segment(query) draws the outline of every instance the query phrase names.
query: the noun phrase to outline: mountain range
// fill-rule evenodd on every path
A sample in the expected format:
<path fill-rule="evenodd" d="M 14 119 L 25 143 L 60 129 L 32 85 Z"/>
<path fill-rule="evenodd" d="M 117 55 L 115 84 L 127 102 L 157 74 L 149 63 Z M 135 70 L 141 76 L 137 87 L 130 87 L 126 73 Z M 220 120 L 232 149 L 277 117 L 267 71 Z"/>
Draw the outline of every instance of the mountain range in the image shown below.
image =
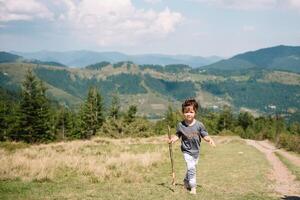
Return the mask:
<path fill-rule="evenodd" d="M 124 61 L 128 61 L 133 62 L 140 65 L 145 64 L 155 64 L 159 65 L 178 64 L 184 64 L 188 65 L 192 67 L 198 67 L 206 65 L 213 63 L 222 59 L 223 58 L 215 56 L 207 57 L 196 56 L 186 55 L 174 55 L 154 54 L 150 54 L 130 55 L 118 52 L 104 52 L 86 51 L 83 50 L 79 51 L 73 51 L 59 52 L 51 51 L 27 52 L 11 52 L 14 54 L 22 56 L 27 59 L 36 59 L 42 61 L 52 61 L 64 64 L 65 65 L 73 67 L 82 67 L 96 63 L 104 61 L 114 63 Z"/>

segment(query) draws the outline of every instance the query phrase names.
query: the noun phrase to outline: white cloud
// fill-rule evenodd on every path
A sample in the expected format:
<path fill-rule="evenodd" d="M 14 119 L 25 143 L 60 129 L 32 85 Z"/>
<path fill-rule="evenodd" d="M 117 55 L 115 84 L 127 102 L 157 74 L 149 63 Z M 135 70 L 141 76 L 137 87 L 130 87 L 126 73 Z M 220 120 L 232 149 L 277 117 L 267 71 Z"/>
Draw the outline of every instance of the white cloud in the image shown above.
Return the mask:
<path fill-rule="evenodd" d="M 286 0 L 290 8 L 299 10 L 300 12 L 300 0 Z"/>
<path fill-rule="evenodd" d="M 73 30 L 73 33 L 80 37 L 90 41 L 93 41 L 102 46 L 117 45 L 132 45 L 142 41 L 146 38 L 150 40 L 151 39 L 163 38 L 175 30 L 176 26 L 183 20 L 183 16 L 180 13 L 171 11 L 167 8 L 160 12 L 150 10 L 136 9 L 130 0 L 113 0 L 115 1 L 107 0 L 83 0 L 76 4 L 74 1 L 68 0 L 61 0 L 62 4 L 68 8 L 66 14 L 61 13 L 59 17 L 62 22 L 69 23 Z"/>
<path fill-rule="evenodd" d="M 290 8 L 300 10 L 300 0 L 188 0 L 191 1 L 208 4 L 209 5 L 227 8 L 231 9 L 242 10 L 250 10 L 265 9 L 269 9 L 280 8 L 278 9 L 286 8 Z"/>
<path fill-rule="evenodd" d="M 160 39 L 175 31 L 176 27 L 183 19 L 182 13 L 171 11 L 168 7 L 160 11 L 138 9 L 133 5 L 131 0 L 54 0 L 50 1 L 46 0 L 0 0 L 0 23 L 4 24 L 10 21 L 24 20 L 29 21 L 37 19 L 41 19 L 52 20 L 51 26 L 58 30 L 62 29 L 68 31 L 64 34 L 70 34 L 85 42 L 96 44 L 101 46 L 122 45 L 133 45 L 147 40 Z M 161 0 L 146 0 L 150 3 L 158 2 Z"/>
<path fill-rule="evenodd" d="M 0 22 L 6 22 L 20 20 L 27 20 L 25 21 L 31 20 L 35 18 L 52 19 L 53 15 L 47 8 L 46 6 L 34 0 L 25 0 L 27 1 L 21 0 L 0 0 Z"/>
<path fill-rule="evenodd" d="M 243 31 L 246 32 L 251 32 L 255 31 L 255 27 L 251 25 L 244 25 L 242 28 Z"/>
<path fill-rule="evenodd" d="M 264 9 L 271 8 L 277 5 L 277 0 L 222 0 L 221 2 L 224 6 L 235 9 L 249 10 L 256 9 Z"/>
<path fill-rule="evenodd" d="M 155 4 L 162 2 L 162 0 L 144 0 L 146 3 Z"/>

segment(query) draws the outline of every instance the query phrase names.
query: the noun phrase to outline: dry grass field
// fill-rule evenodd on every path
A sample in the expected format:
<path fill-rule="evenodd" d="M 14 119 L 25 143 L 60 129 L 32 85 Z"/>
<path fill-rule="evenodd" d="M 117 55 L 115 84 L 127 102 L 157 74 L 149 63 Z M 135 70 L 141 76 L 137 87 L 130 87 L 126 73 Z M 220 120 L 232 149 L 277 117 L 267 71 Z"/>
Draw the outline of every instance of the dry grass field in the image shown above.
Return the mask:
<path fill-rule="evenodd" d="M 280 199 L 272 187 L 274 183 L 268 179 L 270 165 L 263 154 L 237 137 L 225 136 L 214 138 L 217 142 L 217 148 L 212 148 L 203 141 L 197 173 L 198 192 L 196 196 L 192 196 L 183 188 L 182 181 L 185 171 L 185 165 L 178 142 L 174 147 L 175 167 L 177 186 L 171 186 L 171 169 L 169 157 L 168 146 L 165 141 L 165 137 L 114 139 L 96 137 L 90 140 L 53 143 L 29 146 L 21 143 L 0 143 L 0 199 L 121 199 L 199 199 L 260 199 Z"/>

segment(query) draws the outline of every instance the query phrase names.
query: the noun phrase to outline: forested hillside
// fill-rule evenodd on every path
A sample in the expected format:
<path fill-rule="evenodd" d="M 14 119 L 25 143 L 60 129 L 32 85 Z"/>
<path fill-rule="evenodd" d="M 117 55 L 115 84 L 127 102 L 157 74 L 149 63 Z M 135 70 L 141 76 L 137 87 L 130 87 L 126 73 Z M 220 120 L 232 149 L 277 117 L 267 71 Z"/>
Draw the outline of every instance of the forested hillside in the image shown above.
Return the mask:
<path fill-rule="evenodd" d="M 230 69 L 234 66 L 229 63 L 230 68 L 222 69 L 209 68 L 205 69 L 199 68 L 195 69 L 183 64 L 161 65 L 138 65 L 132 62 L 122 62 L 112 63 L 104 61 L 90 65 L 80 69 L 70 68 L 55 62 L 43 62 L 36 60 L 26 60 L 12 54 L 2 53 L 2 58 L 16 58 L 18 61 L 5 62 L 0 64 L 0 79 L 1 87 L 16 93 L 21 90 L 21 83 L 24 78 L 26 70 L 31 69 L 38 78 L 44 81 L 48 89 L 47 94 L 51 99 L 61 104 L 68 105 L 71 109 L 78 110 L 78 106 L 84 99 L 90 86 L 94 86 L 98 88 L 104 96 L 104 102 L 106 106 L 111 99 L 113 93 L 118 93 L 125 107 L 131 103 L 137 105 L 139 114 L 145 116 L 152 118 L 160 118 L 166 110 L 169 105 L 179 106 L 182 101 L 189 97 L 194 97 L 200 101 L 201 106 L 210 109 L 222 109 L 223 106 L 228 105 L 232 107 L 233 111 L 237 112 L 242 109 L 247 110 L 255 114 L 269 114 L 280 113 L 287 118 L 295 120 L 299 117 L 300 101 L 300 76 L 298 73 L 271 69 L 271 67 L 263 68 L 258 67 Z M 267 54 L 266 58 L 273 59 L 281 55 L 286 56 L 292 53 L 296 54 L 298 48 L 280 46 L 268 49 L 264 49 L 235 56 L 234 59 L 243 59 L 243 62 L 252 63 L 251 66 L 266 62 L 261 61 L 261 55 Z M 282 50 L 286 53 L 281 54 Z"/>
<path fill-rule="evenodd" d="M 215 69 L 231 70 L 242 69 L 254 68 L 255 67 L 263 69 L 271 69 L 291 71 L 300 73 L 300 47 L 286 46 L 281 45 L 279 46 L 261 49 L 240 54 L 232 57 L 232 58 L 220 61 L 204 67 L 202 68 L 210 69 L 214 68 Z"/>
<path fill-rule="evenodd" d="M 20 91 L 20 82 L 23 78 L 26 69 L 32 69 L 39 79 L 43 80 L 50 89 L 48 95 L 54 99 L 68 105 L 74 109 L 78 109 L 77 105 L 87 94 L 89 86 L 95 86 L 101 90 L 105 98 L 105 102 L 108 102 L 112 93 L 117 92 L 125 102 L 132 102 L 140 106 L 140 113 L 147 115 L 161 115 L 166 109 L 168 102 L 177 105 L 183 100 L 188 97 L 195 97 L 199 99 L 204 107 L 211 108 L 220 108 L 226 105 L 231 105 L 237 111 L 241 108 L 245 108 L 259 112 L 264 113 L 275 112 L 269 106 L 276 106 L 276 111 L 289 115 L 299 111 L 300 107 L 299 99 L 300 89 L 299 75 L 295 73 L 291 73 L 269 70 L 242 70 L 230 72 L 223 72 L 219 70 L 202 72 L 200 71 L 196 72 L 192 69 L 181 65 L 164 66 L 139 66 L 132 63 L 123 62 L 116 65 L 109 64 L 101 67 L 95 65 L 96 69 L 90 66 L 84 69 L 76 69 L 64 68 L 38 64 L 18 63 L 4 63 L 0 65 L 1 72 L 0 77 L 1 86 L 9 91 Z M 146 99 L 149 106 L 143 110 Z M 133 98 L 138 95 L 140 99 Z"/>

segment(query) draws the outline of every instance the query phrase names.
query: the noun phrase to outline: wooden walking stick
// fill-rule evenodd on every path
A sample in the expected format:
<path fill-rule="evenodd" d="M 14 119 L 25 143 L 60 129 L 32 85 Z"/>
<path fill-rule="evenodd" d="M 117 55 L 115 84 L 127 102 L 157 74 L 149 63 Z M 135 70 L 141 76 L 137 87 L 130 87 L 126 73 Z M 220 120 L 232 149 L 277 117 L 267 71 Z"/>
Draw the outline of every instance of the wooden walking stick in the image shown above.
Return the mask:
<path fill-rule="evenodd" d="M 175 182 L 175 178 L 174 165 L 173 154 L 172 147 L 172 143 L 169 143 L 169 150 L 171 163 L 172 173 L 172 184 L 174 187 L 176 183 Z M 171 139 L 171 132 L 169 124 L 168 127 L 168 138 Z"/>

